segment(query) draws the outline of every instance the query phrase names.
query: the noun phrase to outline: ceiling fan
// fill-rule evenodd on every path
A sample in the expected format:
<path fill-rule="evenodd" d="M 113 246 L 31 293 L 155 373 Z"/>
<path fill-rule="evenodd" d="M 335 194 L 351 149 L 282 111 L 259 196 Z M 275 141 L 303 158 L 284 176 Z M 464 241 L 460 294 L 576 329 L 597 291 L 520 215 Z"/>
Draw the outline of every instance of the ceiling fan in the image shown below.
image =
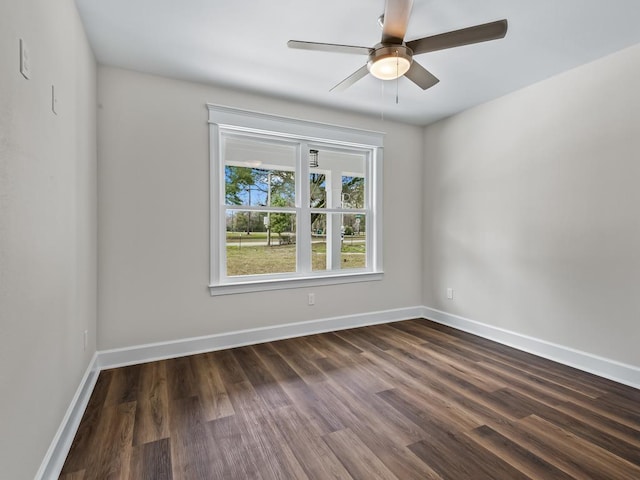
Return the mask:
<path fill-rule="evenodd" d="M 404 42 L 404 38 L 414 0 L 386 0 L 384 13 L 379 20 L 383 29 L 381 42 L 370 48 L 358 46 L 290 40 L 286 44 L 291 48 L 363 55 L 369 56 L 367 63 L 332 88 L 331 91 L 338 91 L 346 89 L 369 73 L 382 80 L 392 80 L 404 75 L 425 91 L 439 82 L 437 78 L 413 59 L 415 55 L 502 38 L 506 35 L 508 23 L 506 19 Z"/>

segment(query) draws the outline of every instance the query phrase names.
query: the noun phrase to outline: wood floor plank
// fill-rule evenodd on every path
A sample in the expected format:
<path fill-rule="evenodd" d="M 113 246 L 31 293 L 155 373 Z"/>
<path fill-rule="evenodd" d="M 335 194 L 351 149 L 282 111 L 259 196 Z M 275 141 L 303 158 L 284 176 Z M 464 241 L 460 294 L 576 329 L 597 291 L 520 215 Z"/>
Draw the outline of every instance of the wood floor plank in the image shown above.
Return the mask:
<path fill-rule="evenodd" d="M 465 332 L 457 331 L 448 327 L 431 323 L 427 326 L 433 333 L 434 329 L 439 332 L 450 342 L 476 354 L 480 354 L 484 357 L 483 361 L 492 360 L 515 367 L 525 372 L 540 376 L 577 392 L 594 398 L 620 386 L 612 382 L 578 370 L 574 368 L 558 364 L 543 358 L 489 341 Z M 421 328 L 425 328 L 424 322 L 412 322 Z"/>
<path fill-rule="evenodd" d="M 333 432 L 324 436 L 324 440 L 347 470 L 350 476 L 355 480 L 392 480 L 397 478 L 373 452 L 349 429 L 346 429 Z"/>
<path fill-rule="evenodd" d="M 168 438 L 164 438 L 156 441 L 138 445 L 133 448 L 131 459 L 130 473 L 130 477 L 141 480 L 173 480 L 171 461 L 171 453 L 170 442 Z"/>
<path fill-rule="evenodd" d="M 148 363 L 140 366 L 139 380 L 140 386 L 137 390 L 136 411 L 133 444 L 138 445 L 170 437 L 166 369 L 166 361 Z"/>
<path fill-rule="evenodd" d="M 349 386 L 338 383 L 330 382 L 323 387 L 323 392 L 331 396 L 331 403 L 345 406 L 355 420 L 345 424 L 351 428 L 358 424 L 365 424 L 374 419 L 376 423 L 375 428 L 380 434 L 390 438 L 395 442 L 403 446 L 414 442 L 423 437 L 424 433 L 417 424 L 408 419 L 400 413 L 388 408 L 388 406 L 377 394 L 371 393 L 365 396 L 359 395 L 352 391 Z"/>
<path fill-rule="evenodd" d="M 636 463 L 629 462 L 618 456 L 610 450 L 604 448 L 576 435 L 562 427 L 535 416 L 531 416 L 521 421 L 522 425 L 530 428 L 530 430 L 546 436 L 549 442 L 557 446 L 561 445 L 564 450 L 571 453 L 591 475 L 602 473 L 604 478 L 640 478 L 640 466 Z"/>
<path fill-rule="evenodd" d="M 509 389 L 505 389 L 499 392 L 495 392 L 489 396 L 506 409 L 512 411 L 515 407 L 520 412 L 519 418 L 535 415 L 547 421 L 560 425 L 566 430 L 584 439 L 636 464 L 640 464 L 640 448 L 620 438 L 598 429 L 593 424 L 582 421 L 572 415 L 568 415 Z"/>
<path fill-rule="evenodd" d="M 197 395 L 185 398 L 171 398 L 169 403 L 170 426 L 172 433 L 171 437 L 172 467 L 172 475 L 174 479 L 198 478 L 221 478 L 216 475 L 219 465 L 214 465 L 210 452 L 214 447 L 206 428 L 203 409 Z M 178 390 L 174 393 L 183 392 Z"/>
<path fill-rule="evenodd" d="M 291 447 L 281 436 L 275 417 L 276 412 L 287 407 L 282 407 L 273 411 L 269 408 L 250 382 L 247 381 L 228 385 L 229 397 L 237 414 L 236 418 L 246 446 L 246 451 L 251 458 L 254 469 L 265 480 L 285 478 L 307 478 L 293 453 Z"/>
<path fill-rule="evenodd" d="M 626 441 L 640 449 L 640 428 L 635 428 L 625 423 L 620 422 L 602 414 L 596 410 L 569 402 L 555 405 L 555 409 L 566 415 L 574 417 L 602 431 Z"/>
<path fill-rule="evenodd" d="M 349 329 L 336 332 L 336 335 L 363 351 L 367 351 L 373 349 L 389 350 L 394 346 L 385 339 L 385 338 L 378 335 L 371 331 L 359 331 L 359 329 Z"/>
<path fill-rule="evenodd" d="M 215 440 L 215 447 L 214 451 L 217 458 L 213 461 L 219 462 L 218 468 L 221 469 L 221 474 L 223 479 L 245 479 L 254 478 L 258 480 L 263 480 L 247 449 L 248 443 L 244 440 L 241 428 L 235 415 L 220 418 L 207 423 L 207 427 L 211 438 Z"/>
<path fill-rule="evenodd" d="M 579 439 L 572 441 L 573 447 L 564 439 L 566 432 L 562 432 L 559 436 L 557 431 L 545 427 L 542 420 L 535 420 L 531 423 L 529 418 L 516 422 L 503 422 L 499 424 L 490 424 L 489 427 L 533 454 L 558 468 L 577 479 L 602 480 L 608 480 L 622 478 L 635 478 L 623 476 L 623 471 L 619 471 L 616 477 L 605 471 L 600 467 L 593 464 L 584 451 L 576 451 L 575 445 L 580 443 Z M 618 459 L 610 463 L 613 469 Z"/>
<path fill-rule="evenodd" d="M 328 433 L 345 428 L 336 415 L 334 411 L 320 401 L 313 388 L 307 384 L 275 349 L 271 344 L 264 344 L 253 347 L 267 367 L 289 397 L 312 423 L 319 432 Z"/>
<path fill-rule="evenodd" d="M 287 362 L 290 366 L 306 383 L 311 384 L 325 381 L 328 377 L 312 362 L 310 358 L 305 355 L 307 353 L 304 347 L 305 344 L 299 339 L 291 339 L 270 343 L 273 347 L 282 357 L 287 359 Z"/>
<path fill-rule="evenodd" d="M 573 480 L 573 477 L 520 445 L 503 436 L 488 426 L 484 425 L 471 431 L 470 436 L 483 446 L 502 459 L 533 479 Z"/>
<path fill-rule="evenodd" d="M 233 355 L 233 349 L 225 350 L 208 353 L 211 358 L 211 360 L 219 369 L 223 384 L 226 386 L 236 383 L 240 383 L 248 380 L 243 370 Z"/>
<path fill-rule="evenodd" d="M 136 400 L 139 386 L 139 378 L 141 367 L 140 365 L 135 365 L 114 369 L 104 404 L 106 406 L 114 406 L 119 404 L 132 402 Z"/>
<path fill-rule="evenodd" d="M 407 440 L 406 436 L 421 438 L 425 435 L 414 423 L 399 432 L 393 429 L 381 431 L 378 421 L 379 415 L 372 415 L 369 411 L 367 405 L 352 396 L 344 389 L 332 382 L 328 382 L 317 386 L 317 395 L 330 405 L 340 405 L 335 410 L 342 423 L 350 428 L 362 441 L 398 478 L 410 480 L 442 480 L 439 476 L 405 447 Z M 376 418 L 375 422 L 370 419 Z"/>
<path fill-rule="evenodd" d="M 356 359 L 351 356 L 346 356 L 336 352 L 331 358 L 322 358 L 314 362 L 325 374 L 328 377 L 335 382 L 342 382 L 348 385 L 351 389 L 364 395 L 389 389 L 393 386 L 388 381 L 373 373 L 362 364 L 367 361 L 359 355 Z"/>
<path fill-rule="evenodd" d="M 408 320 L 189 356 L 101 372 L 59 478 L 65 480 L 121 479 L 188 480 L 294 480 L 337 479 L 466 480 L 575 479 L 603 480 L 640 478 L 640 391 L 426 320 Z"/>
<path fill-rule="evenodd" d="M 640 400 L 636 401 L 632 399 L 628 399 L 621 396 L 610 394 L 606 394 L 596 399 L 595 399 L 593 403 L 605 410 L 614 411 L 617 415 L 636 428 L 640 428 L 640 411 L 637 406 L 640 405 Z"/>
<path fill-rule="evenodd" d="M 483 416 L 479 415 L 468 409 L 432 388 L 432 382 L 427 380 L 424 376 L 418 379 L 407 373 L 404 368 L 395 365 L 395 357 L 385 357 L 392 360 L 386 363 L 384 359 L 379 359 L 379 368 L 386 373 L 393 373 L 396 379 L 396 388 L 409 395 L 424 408 L 428 411 L 440 410 L 441 412 L 445 412 L 449 420 L 462 428 L 471 430 L 483 424 L 485 420 Z M 373 355 L 374 360 L 379 357 L 374 354 L 365 353 L 365 355 Z M 400 361 L 399 365 L 403 365 Z"/>
<path fill-rule="evenodd" d="M 413 444 L 408 447 L 412 452 L 439 473 L 444 480 L 530 480 L 529 477 L 478 444 L 458 433 L 447 433 L 436 430 L 429 433 L 429 438 Z M 464 457 L 464 461 L 459 460 Z"/>
<path fill-rule="evenodd" d="M 105 406 L 101 412 L 100 421 L 93 440 L 92 449 L 85 461 L 86 478 L 93 479 L 103 478 L 107 479 L 114 478 L 128 478 L 131 452 L 133 441 L 133 434 L 135 415 L 135 401 L 111 406 Z"/>
<path fill-rule="evenodd" d="M 486 400 L 484 396 L 485 391 L 480 391 L 474 386 L 469 392 L 455 380 L 451 382 L 447 377 L 446 371 L 444 379 L 440 374 L 440 370 L 433 364 L 426 362 L 416 362 L 415 356 L 411 355 L 407 355 L 407 352 L 399 352 L 391 351 L 390 356 L 406 363 L 407 367 L 413 370 L 417 376 L 422 369 L 425 378 L 428 379 L 428 384 L 431 390 L 443 399 L 448 399 L 460 408 L 467 411 L 475 418 L 480 419 L 484 422 L 491 421 L 502 421 L 503 415 L 495 410 Z"/>
<path fill-rule="evenodd" d="M 449 345 L 435 338 L 425 342 L 422 346 L 436 353 L 440 353 L 445 358 L 452 358 L 465 363 L 471 371 L 476 372 L 480 378 L 489 378 L 493 377 L 501 383 L 503 387 L 507 385 L 512 386 L 514 381 L 522 384 L 523 376 L 526 381 L 527 388 L 538 386 L 538 395 L 547 395 L 549 402 L 552 397 L 559 401 L 568 401 L 574 398 L 587 398 L 585 394 L 555 383 L 540 375 L 530 372 L 531 366 L 521 363 L 516 366 L 508 362 L 504 362 L 499 358 L 485 355 L 484 347 L 465 345 L 460 347 L 455 343 Z M 469 358 L 473 358 L 473 362 L 469 362 Z M 419 327 L 413 327 L 414 331 Z M 491 374 L 486 370 L 492 370 Z"/>
<path fill-rule="evenodd" d="M 311 431 L 308 423 L 295 407 L 290 406 L 281 408 L 274 412 L 278 427 L 289 444 L 309 480 L 338 479 L 351 480 L 350 475 L 328 446 L 323 442 L 322 438 Z"/>
<path fill-rule="evenodd" d="M 230 401 L 220 373 L 220 368 L 216 362 L 214 356 L 210 354 L 201 354 L 193 357 L 193 366 L 197 384 L 198 394 L 201 400 L 204 410 L 205 420 L 210 421 L 227 416 L 234 415 L 234 410 Z"/>
<path fill-rule="evenodd" d="M 507 384 L 477 371 L 476 366 L 476 362 L 462 355 L 458 355 L 427 342 L 422 342 L 414 345 L 402 345 L 389 351 L 402 352 L 410 358 L 413 354 L 413 358 L 420 362 L 427 362 L 437 365 L 440 371 L 445 372 L 473 385 L 477 388 L 488 392 L 504 388 Z"/>
<path fill-rule="evenodd" d="M 191 357 L 181 357 L 171 360 L 172 368 L 167 369 L 167 389 L 169 399 L 186 399 L 198 396 L 199 392 L 195 374 L 193 368 L 193 362 Z"/>
<path fill-rule="evenodd" d="M 263 399 L 270 408 L 278 408 L 292 404 L 289 398 L 251 347 L 236 348 L 232 352 L 236 360 L 241 367 L 249 381 L 257 392 Z"/>
<path fill-rule="evenodd" d="M 476 365 L 476 369 L 488 376 L 492 376 L 500 380 L 509 385 L 511 389 L 526 392 L 535 392 L 535 396 L 542 401 L 548 404 L 554 404 L 571 401 L 576 397 L 565 389 L 548 384 L 538 378 L 504 365 L 497 365 L 486 362 L 481 362 Z"/>

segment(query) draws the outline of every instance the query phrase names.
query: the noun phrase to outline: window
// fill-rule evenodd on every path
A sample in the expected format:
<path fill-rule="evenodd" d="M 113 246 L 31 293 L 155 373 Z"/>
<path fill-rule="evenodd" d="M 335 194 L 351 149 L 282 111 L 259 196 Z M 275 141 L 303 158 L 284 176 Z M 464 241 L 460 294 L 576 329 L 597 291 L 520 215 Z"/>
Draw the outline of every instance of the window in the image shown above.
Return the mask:
<path fill-rule="evenodd" d="M 211 188 L 211 269 L 210 290 L 212 295 L 380 279 L 382 275 L 382 221 L 381 208 L 382 134 L 208 105 L 210 132 Z"/>

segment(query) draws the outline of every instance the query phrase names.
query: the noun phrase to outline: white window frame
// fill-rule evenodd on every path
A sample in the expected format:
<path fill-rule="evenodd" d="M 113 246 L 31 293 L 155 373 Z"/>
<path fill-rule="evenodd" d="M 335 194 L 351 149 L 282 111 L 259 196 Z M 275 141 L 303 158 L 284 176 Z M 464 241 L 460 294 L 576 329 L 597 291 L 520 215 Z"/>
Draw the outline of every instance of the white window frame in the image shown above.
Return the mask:
<path fill-rule="evenodd" d="M 207 104 L 210 141 L 210 292 L 211 296 L 279 289 L 296 288 L 379 280 L 383 278 L 382 257 L 383 252 L 382 209 L 383 133 L 288 118 L 211 104 Z M 226 210 L 224 186 L 224 162 L 222 148 L 222 134 L 235 134 L 274 140 L 290 141 L 298 145 L 296 173 L 296 208 L 282 208 L 297 215 L 296 263 L 298 267 L 311 263 L 311 242 L 306 242 L 306 236 L 310 234 L 310 213 L 362 213 L 361 209 L 312 209 L 309 205 L 309 150 L 316 148 L 365 153 L 367 157 L 365 161 L 367 242 L 367 268 L 353 269 L 312 271 L 310 267 L 300 269 L 296 272 L 226 277 Z M 256 207 L 244 206 L 239 209 L 257 211 L 262 209 L 273 210 L 277 207 Z"/>

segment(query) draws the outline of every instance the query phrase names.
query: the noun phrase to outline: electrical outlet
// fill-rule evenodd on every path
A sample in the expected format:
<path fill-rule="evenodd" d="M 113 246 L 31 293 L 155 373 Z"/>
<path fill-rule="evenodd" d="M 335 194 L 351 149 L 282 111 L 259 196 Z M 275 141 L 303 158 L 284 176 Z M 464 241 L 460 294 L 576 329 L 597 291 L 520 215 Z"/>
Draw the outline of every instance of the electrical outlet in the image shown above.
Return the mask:
<path fill-rule="evenodd" d="M 453 299 L 453 289 L 451 288 L 447 288 L 446 292 L 447 298 L 448 299 Z"/>
<path fill-rule="evenodd" d="M 313 293 L 309 293 L 308 296 L 308 305 L 311 306 L 315 305 L 315 294 Z"/>
<path fill-rule="evenodd" d="M 24 77 L 25 79 L 29 79 L 31 74 L 30 54 L 25 42 L 23 39 L 19 39 L 20 53 L 20 72 Z"/>
<path fill-rule="evenodd" d="M 83 346 L 85 353 L 88 347 L 88 330 L 84 330 L 83 335 Z"/>
<path fill-rule="evenodd" d="M 52 85 L 51 90 L 52 96 L 51 100 L 51 104 L 52 112 L 57 115 L 58 113 L 57 108 L 58 110 L 58 99 L 55 91 L 55 87 L 56 86 Z"/>

